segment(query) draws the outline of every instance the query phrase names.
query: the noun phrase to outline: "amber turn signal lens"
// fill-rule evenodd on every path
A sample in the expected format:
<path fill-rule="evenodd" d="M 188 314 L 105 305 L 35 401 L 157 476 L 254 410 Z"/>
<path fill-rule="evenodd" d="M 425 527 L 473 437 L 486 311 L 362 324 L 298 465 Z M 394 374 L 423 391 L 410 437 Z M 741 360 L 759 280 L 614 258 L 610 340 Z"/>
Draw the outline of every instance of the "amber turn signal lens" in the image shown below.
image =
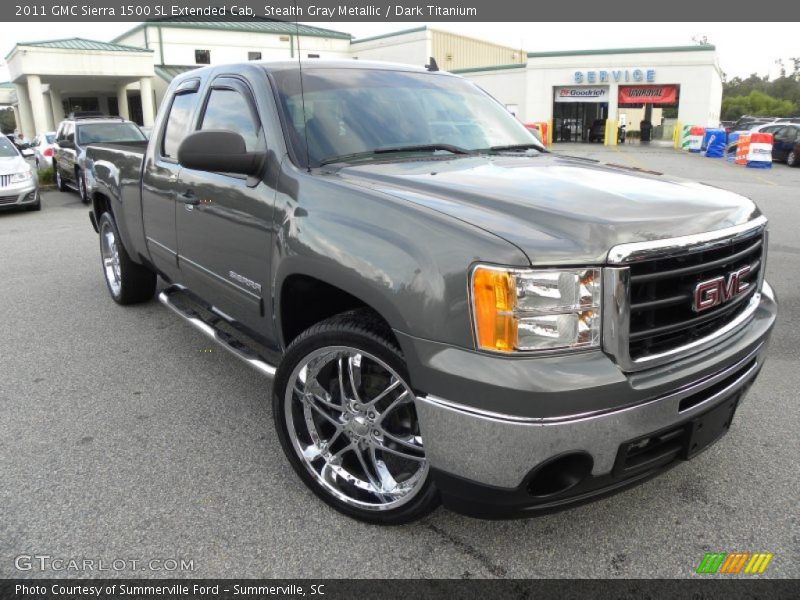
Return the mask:
<path fill-rule="evenodd" d="M 478 344 L 481 349 L 505 352 L 512 352 L 515 348 L 517 337 L 517 321 L 512 313 L 516 303 L 516 286 L 514 277 L 507 271 L 478 267 L 473 274 L 473 298 Z"/>

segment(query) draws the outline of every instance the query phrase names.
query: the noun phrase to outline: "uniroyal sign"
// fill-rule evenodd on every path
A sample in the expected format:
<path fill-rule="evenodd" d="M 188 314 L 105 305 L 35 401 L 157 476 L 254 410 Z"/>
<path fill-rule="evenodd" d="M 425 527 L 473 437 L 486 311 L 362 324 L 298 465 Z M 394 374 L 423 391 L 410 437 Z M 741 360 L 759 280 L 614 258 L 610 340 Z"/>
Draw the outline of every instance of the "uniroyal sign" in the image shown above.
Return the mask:
<path fill-rule="evenodd" d="M 609 88 L 604 86 L 589 87 L 585 86 L 579 87 L 564 87 L 555 87 L 555 102 L 593 102 L 595 103 L 608 102 L 609 98 Z"/>
<path fill-rule="evenodd" d="M 642 86 L 620 86 L 618 101 L 621 104 L 675 104 L 677 101 L 677 89 L 676 85 L 646 85 Z"/>

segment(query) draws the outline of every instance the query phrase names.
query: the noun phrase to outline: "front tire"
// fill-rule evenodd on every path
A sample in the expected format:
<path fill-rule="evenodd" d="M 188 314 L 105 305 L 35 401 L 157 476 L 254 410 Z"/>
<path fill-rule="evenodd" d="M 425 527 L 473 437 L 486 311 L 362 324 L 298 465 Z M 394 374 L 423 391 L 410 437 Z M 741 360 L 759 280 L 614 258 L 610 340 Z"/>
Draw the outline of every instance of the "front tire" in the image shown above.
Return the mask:
<path fill-rule="evenodd" d="M 86 189 L 85 178 L 81 170 L 75 170 L 76 181 L 78 185 L 78 193 L 82 203 L 89 205 L 89 200 L 88 195 Z"/>
<path fill-rule="evenodd" d="M 798 159 L 796 151 L 793 150 L 788 154 L 787 159 L 787 165 L 791 167 L 795 167 L 798 166 Z"/>
<path fill-rule="evenodd" d="M 115 302 L 124 305 L 144 302 L 149 300 L 153 297 L 156 287 L 156 274 L 144 266 L 132 261 L 121 241 L 117 227 L 112 216 L 108 211 L 101 215 L 98 224 L 102 266 L 108 290 Z"/>
<path fill-rule="evenodd" d="M 318 497 L 343 514 L 366 522 L 388 525 L 407 523 L 425 516 L 439 504 L 439 495 L 433 483 L 423 444 L 406 366 L 402 353 L 391 339 L 390 331 L 379 319 L 364 311 L 353 311 L 335 316 L 309 328 L 291 343 L 276 373 L 273 397 L 273 415 L 280 442 L 291 465 L 303 481 Z"/>
<path fill-rule="evenodd" d="M 54 163 L 55 176 L 57 189 L 61 192 L 66 192 L 67 188 L 63 180 L 60 169 L 57 163 Z"/>

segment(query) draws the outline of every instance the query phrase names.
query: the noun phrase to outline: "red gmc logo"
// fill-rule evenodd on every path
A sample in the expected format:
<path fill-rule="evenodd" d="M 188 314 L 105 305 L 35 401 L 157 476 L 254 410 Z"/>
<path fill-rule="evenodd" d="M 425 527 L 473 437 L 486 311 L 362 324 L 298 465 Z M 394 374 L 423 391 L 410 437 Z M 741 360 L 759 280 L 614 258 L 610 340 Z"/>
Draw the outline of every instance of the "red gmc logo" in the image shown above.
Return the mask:
<path fill-rule="evenodd" d="M 751 271 L 750 266 L 745 266 L 736 271 L 729 273 L 727 277 L 721 276 L 697 284 L 695 288 L 692 308 L 696 312 L 701 312 L 730 301 L 750 288 L 750 283 L 741 280 Z"/>

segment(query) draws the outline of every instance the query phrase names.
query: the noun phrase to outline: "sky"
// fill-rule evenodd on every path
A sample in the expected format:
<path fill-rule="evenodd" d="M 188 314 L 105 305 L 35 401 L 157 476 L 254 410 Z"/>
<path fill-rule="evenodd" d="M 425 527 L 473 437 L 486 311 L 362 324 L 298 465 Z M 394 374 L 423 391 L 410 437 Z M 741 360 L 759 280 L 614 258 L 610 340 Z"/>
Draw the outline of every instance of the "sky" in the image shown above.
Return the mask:
<path fill-rule="evenodd" d="M 694 39 L 705 39 L 716 46 L 721 67 L 729 79 L 735 76 L 746 77 L 752 73 L 776 77 L 780 71 L 776 61 L 780 59 L 790 66 L 789 58 L 800 56 L 797 23 L 531 23 L 477 23 L 454 22 L 450 23 L 429 23 L 433 27 L 531 51 L 545 51 L 655 46 L 692 45 Z M 8 74 L 3 59 L 17 42 L 77 37 L 107 41 L 135 26 L 134 22 L 70 23 L 67 29 L 63 23 L 0 23 L 0 81 L 8 81 Z M 421 26 L 422 22 L 395 22 L 357 23 L 332 21 L 328 23 L 308 23 L 349 33 L 358 38 Z"/>

